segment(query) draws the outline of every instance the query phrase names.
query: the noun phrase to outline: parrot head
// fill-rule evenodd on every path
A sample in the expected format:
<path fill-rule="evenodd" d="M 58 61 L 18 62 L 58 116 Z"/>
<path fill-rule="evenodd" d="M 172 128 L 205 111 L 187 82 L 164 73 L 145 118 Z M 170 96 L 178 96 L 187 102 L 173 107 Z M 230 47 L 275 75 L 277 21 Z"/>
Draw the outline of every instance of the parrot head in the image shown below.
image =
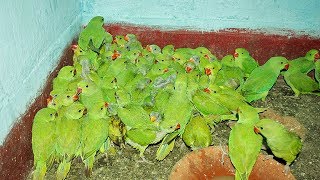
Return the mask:
<path fill-rule="evenodd" d="M 153 54 L 160 54 L 161 53 L 161 49 L 158 45 L 152 44 L 153 45 L 148 45 L 146 46 L 146 50 L 147 50 Z"/>
<path fill-rule="evenodd" d="M 273 120 L 269 119 L 263 119 L 259 121 L 257 121 L 259 122 L 255 124 L 254 128 L 254 132 L 257 133 L 258 133 L 264 136 L 270 137 L 274 132 L 275 127 L 279 127 L 280 124 L 277 122 Z"/>
<path fill-rule="evenodd" d="M 109 104 L 106 102 L 102 102 L 95 104 L 89 112 L 89 114 L 97 118 L 106 118 L 107 116 L 108 108 Z"/>
<path fill-rule="evenodd" d="M 230 55 L 227 55 L 223 57 L 221 61 L 221 64 L 226 66 L 233 67 L 235 66 L 235 61 L 234 56 Z"/>
<path fill-rule="evenodd" d="M 268 65 L 272 66 L 272 68 L 279 70 L 279 71 L 283 69 L 288 70 L 289 66 L 289 62 L 285 57 L 279 56 L 275 56 L 277 57 L 272 57 L 265 63 Z"/>
<path fill-rule="evenodd" d="M 315 60 L 320 58 L 320 56 L 319 51 L 315 49 L 312 49 L 306 53 L 305 58 L 311 61 L 317 61 Z"/>
<path fill-rule="evenodd" d="M 250 55 L 248 51 L 244 48 L 237 48 L 236 50 L 235 48 L 234 56 L 233 54 L 234 58 L 242 57 L 246 57 Z"/>
<path fill-rule="evenodd" d="M 99 27 L 103 26 L 104 22 L 104 18 L 101 16 L 96 16 L 92 18 L 88 24 L 87 27 L 92 26 L 101 26 Z"/>
<path fill-rule="evenodd" d="M 76 102 L 67 107 L 66 114 L 65 114 L 67 118 L 72 119 L 79 119 L 84 115 L 86 114 L 86 109 L 84 105 L 78 102 Z"/>
<path fill-rule="evenodd" d="M 83 80 L 78 83 L 77 94 L 91 95 L 92 94 L 96 91 L 98 87 L 93 82 L 85 80 Z"/>
<path fill-rule="evenodd" d="M 78 97 L 77 92 L 76 93 L 73 91 L 67 91 L 63 93 L 62 93 L 57 96 L 56 101 L 57 103 L 63 105 L 63 106 L 67 106 L 71 105 L 71 104 L 79 99 L 79 95 Z"/>
<path fill-rule="evenodd" d="M 125 40 L 128 41 L 132 41 L 137 40 L 137 38 L 135 34 L 126 34 L 124 37 Z"/>
<path fill-rule="evenodd" d="M 51 108 L 43 108 L 39 110 L 36 114 L 34 118 L 35 119 L 47 122 L 54 121 L 57 116 L 57 114 L 56 110 L 55 110 Z"/>

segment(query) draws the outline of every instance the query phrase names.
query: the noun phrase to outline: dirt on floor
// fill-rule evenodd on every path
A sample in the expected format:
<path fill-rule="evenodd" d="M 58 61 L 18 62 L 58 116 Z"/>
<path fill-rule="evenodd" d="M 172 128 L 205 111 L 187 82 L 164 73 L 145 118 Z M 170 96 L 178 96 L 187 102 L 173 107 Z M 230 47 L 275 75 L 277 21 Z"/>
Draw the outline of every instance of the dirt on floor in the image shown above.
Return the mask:
<path fill-rule="evenodd" d="M 302 137 L 303 141 L 303 147 L 301 152 L 295 161 L 290 167 L 293 174 L 298 180 L 307 179 L 307 180 L 320 179 L 319 171 L 320 167 L 320 137 L 320 96 L 312 95 L 302 95 L 296 98 L 289 87 L 285 83 L 283 79 L 279 78 L 277 82 L 268 95 L 266 101 L 258 101 L 251 104 L 256 107 L 266 107 L 271 109 L 263 114 L 262 117 L 271 117 L 285 124 L 290 130 L 294 131 Z M 74 161 L 67 179 L 156 179 L 167 179 L 173 166 L 186 154 L 191 151 L 179 137 L 176 142 L 174 150 L 162 161 L 155 160 L 155 155 L 159 145 L 151 145 L 145 152 L 145 158 L 150 162 L 142 162 L 138 151 L 127 145 L 122 149 L 116 146 L 117 150 L 114 154 L 102 155 L 98 155 L 95 162 L 91 178 L 86 178 L 85 176 L 83 163 Z M 226 121 L 217 125 L 213 133 L 213 145 L 227 145 L 230 129 Z M 57 166 L 55 166 L 47 172 L 47 179 L 55 179 L 55 173 Z"/>

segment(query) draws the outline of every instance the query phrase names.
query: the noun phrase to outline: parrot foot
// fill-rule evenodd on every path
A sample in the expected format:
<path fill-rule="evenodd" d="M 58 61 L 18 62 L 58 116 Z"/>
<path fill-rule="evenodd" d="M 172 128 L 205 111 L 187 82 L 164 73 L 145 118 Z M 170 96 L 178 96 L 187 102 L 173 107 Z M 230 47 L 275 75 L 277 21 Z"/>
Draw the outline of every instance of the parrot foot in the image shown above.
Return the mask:
<path fill-rule="evenodd" d="M 284 167 L 283 173 L 286 175 L 288 175 L 288 174 L 290 171 L 289 163 L 288 165 L 287 163 Z"/>
<path fill-rule="evenodd" d="M 266 155 L 264 159 L 262 160 L 265 161 L 266 160 L 273 159 L 273 155 Z"/>
<path fill-rule="evenodd" d="M 154 164 L 154 163 L 148 160 L 143 156 L 141 156 L 141 159 L 143 160 L 138 160 L 137 162 L 141 163 Z"/>

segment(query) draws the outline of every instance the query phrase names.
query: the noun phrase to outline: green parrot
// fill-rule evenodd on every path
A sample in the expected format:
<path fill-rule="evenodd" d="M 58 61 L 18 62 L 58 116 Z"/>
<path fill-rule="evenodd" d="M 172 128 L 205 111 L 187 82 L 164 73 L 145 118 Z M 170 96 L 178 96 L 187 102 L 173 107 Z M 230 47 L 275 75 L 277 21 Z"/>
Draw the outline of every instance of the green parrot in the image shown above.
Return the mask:
<path fill-rule="evenodd" d="M 67 108 L 64 115 L 57 120 L 55 133 L 57 134 L 56 143 L 56 151 L 58 156 L 61 161 L 58 167 L 57 172 L 57 179 L 65 179 L 70 169 L 71 164 L 71 160 L 75 157 L 79 156 L 81 153 L 81 129 L 83 118 L 84 113 L 85 115 L 85 107 L 82 103 L 75 102 Z"/>
<path fill-rule="evenodd" d="M 174 45 L 169 44 L 169 45 L 164 46 L 162 49 L 162 54 L 169 58 L 170 60 L 172 58 L 172 54 L 173 55 L 175 50 Z"/>
<path fill-rule="evenodd" d="M 192 102 L 197 110 L 203 115 L 205 116 L 210 115 L 224 115 L 229 114 L 231 113 L 229 109 L 221 104 L 216 98 L 212 96 L 210 92 L 207 91 L 207 89 L 201 90 L 203 89 L 198 89 L 194 94 L 192 98 Z"/>
<path fill-rule="evenodd" d="M 138 41 L 137 36 L 134 34 L 129 34 L 131 33 L 127 34 L 124 36 L 124 39 L 129 42 L 131 42 Z"/>
<path fill-rule="evenodd" d="M 56 78 L 54 78 L 53 83 L 53 90 L 60 91 L 64 91 L 68 90 L 69 85 L 75 78 L 76 71 L 74 67 L 72 66 L 65 66 L 61 68 Z M 70 90 L 72 90 L 71 88 Z"/>
<path fill-rule="evenodd" d="M 89 111 L 86 117 L 84 117 L 82 125 L 81 134 L 81 156 L 86 168 L 86 176 L 90 176 L 92 172 L 93 165 L 95 158 L 96 152 L 99 150 L 104 151 L 104 144 L 106 141 L 108 137 L 108 131 L 110 119 L 107 115 L 107 111 L 108 103 L 102 102 L 98 103 L 96 103 L 93 108 Z"/>
<path fill-rule="evenodd" d="M 213 62 L 211 61 L 216 61 L 218 60 L 216 56 L 212 54 L 210 50 L 205 47 L 196 47 L 198 48 L 194 49 L 195 53 L 201 57 L 203 57 L 207 59 L 208 61 Z"/>
<path fill-rule="evenodd" d="M 104 102 L 106 101 L 110 103 L 111 102 L 115 102 L 111 99 L 115 97 L 105 97 L 103 92 L 102 91 L 94 82 L 87 80 L 83 80 L 78 83 L 78 90 L 80 93 L 79 100 L 86 108 L 90 110 L 97 102 Z"/>
<path fill-rule="evenodd" d="M 222 68 L 220 70 L 217 74 L 217 76 L 214 82 L 214 84 L 221 86 L 230 87 L 228 88 L 236 89 L 242 86 L 244 82 L 244 77 L 245 77 L 244 73 L 239 67 L 235 66 L 235 61 L 233 56 L 231 55 L 227 55 L 221 60 L 221 64 Z"/>
<path fill-rule="evenodd" d="M 310 71 L 314 69 L 314 62 L 315 60 L 320 58 L 319 51 L 315 49 L 310 49 L 312 50 L 308 51 L 304 57 L 300 57 L 296 59 L 292 60 L 289 61 L 289 63 L 290 69 L 289 69 L 283 73 L 285 74 L 293 74 L 298 72 L 306 74 L 310 72 Z"/>
<path fill-rule="evenodd" d="M 56 110 L 49 108 L 42 108 L 35 115 L 32 127 L 32 149 L 34 157 L 34 165 L 35 169 L 33 172 L 33 180 L 43 180 L 47 171 L 47 167 L 51 167 L 55 159 L 55 144 L 56 136 L 55 132 L 56 122 L 56 114 L 57 116 Z"/>
<path fill-rule="evenodd" d="M 240 123 L 241 118 L 240 116 L 238 122 L 232 128 L 229 137 L 229 144 L 228 142 L 229 150 L 229 155 L 230 159 L 236 170 L 235 177 L 236 180 L 247 180 L 250 174 L 262 147 L 262 137 L 258 135 L 254 132 L 254 125 L 244 123 Z"/>
<path fill-rule="evenodd" d="M 297 154 L 298 155 L 302 148 L 302 143 L 300 137 L 298 136 L 294 133 L 289 131 L 281 124 L 273 120 L 269 119 L 263 119 L 256 123 L 254 129 L 256 133 L 260 133 L 263 137 L 265 137 L 267 142 L 267 146 L 271 149 L 272 152 L 276 157 L 284 159 L 286 162 L 285 171 L 283 172 L 288 173 L 290 169 L 289 166 L 296 158 Z"/>
<path fill-rule="evenodd" d="M 295 96 L 299 96 L 301 94 L 314 94 L 319 96 L 320 94 L 320 93 L 316 91 L 319 91 L 319 84 L 309 76 L 307 74 L 299 72 L 295 72 L 297 73 L 289 74 L 285 73 L 284 75 L 284 79 L 287 84 L 288 84 L 295 94 Z"/>
<path fill-rule="evenodd" d="M 257 68 L 254 69 L 250 75 L 246 80 L 241 88 L 241 91 L 244 97 L 246 98 L 247 102 L 251 102 L 256 100 L 261 99 L 264 101 L 269 91 L 275 83 L 277 79 L 280 74 L 280 71 L 284 69 L 288 69 L 288 60 L 283 57 L 279 56 L 277 57 L 272 57 L 263 65 Z"/>
<path fill-rule="evenodd" d="M 100 47 L 105 43 L 111 43 L 112 41 L 112 36 L 110 33 L 106 32 L 104 28 L 103 27 L 104 22 L 104 18 L 100 16 L 96 16 L 91 19 L 87 25 L 84 30 L 82 30 L 79 36 L 78 44 L 81 49 L 85 51 L 88 51 L 86 50 L 90 49 L 96 52 L 99 52 Z"/>
<path fill-rule="evenodd" d="M 149 162 L 145 159 L 144 154 L 144 153 L 147 147 L 151 144 L 153 144 L 157 137 L 157 133 L 156 130 L 152 129 L 140 128 L 132 128 L 126 132 L 126 142 L 134 148 L 140 151 L 140 158 L 142 158 L 143 162 Z"/>
<path fill-rule="evenodd" d="M 225 86 L 210 85 L 209 87 L 205 89 L 205 92 L 209 94 L 210 94 L 210 99 L 214 100 L 216 101 L 224 107 L 228 109 L 229 111 L 234 112 L 240 107 L 243 106 L 248 105 L 244 97 L 238 92 L 231 88 L 223 87 Z"/>
<path fill-rule="evenodd" d="M 212 139 L 210 129 L 205 120 L 202 116 L 195 116 L 197 117 L 192 117 L 188 124 L 187 124 L 183 134 L 182 136 L 183 140 L 187 146 L 191 147 L 192 150 L 195 150 L 201 148 L 207 147 L 212 144 Z"/>
<path fill-rule="evenodd" d="M 125 37 L 121 35 L 116 35 L 113 40 L 113 42 L 117 44 L 118 47 L 124 47 L 127 42 L 125 39 Z"/>
<path fill-rule="evenodd" d="M 161 49 L 158 45 L 154 44 L 150 44 L 152 45 L 148 45 L 146 46 L 146 50 L 147 50 L 153 54 L 156 55 L 156 54 L 160 54 L 161 53 Z"/>
<path fill-rule="evenodd" d="M 79 99 L 79 97 L 75 91 L 68 91 L 62 92 L 53 90 L 53 91 L 50 92 L 50 96 L 47 100 L 48 105 L 46 106 L 48 107 L 56 110 L 58 114 L 59 115 L 63 115 L 67 106 L 70 106 L 71 104 Z"/>
<path fill-rule="evenodd" d="M 238 48 L 236 49 L 235 50 L 234 56 L 235 58 L 235 63 L 238 67 L 244 71 L 246 77 L 250 77 L 249 76 L 254 69 L 259 66 L 258 62 L 252 57 L 251 56 L 247 50 L 243 48 Z"/>
<path fill-rule="evenodd" d="M 172 94 L 169 98 L 168 103 L 166 107 L 163 112 L 164 116 L 163 120 L 160 124 L 160 126 L 163 130 L 167 130 L 172 129 L 172 127 L 180 126 L 179 133 L 182 134 L 186 125 L 189 121 L 191 117 L 192 113 L 193 106 L 189 99 L 188 100 L 187 91 L 187 87 L 188 77 L 186 73 L 182 73 L 184 74 L 178 74 L 176 78 L 176 80 L 174 84 L 174 91 L 173 89 Z M 179 109 L 179 111 L 176 110 Z"/>
<path fill-rule="evenodd" d="M 118 111 L 118 115 L 121 120 L 126 126 L 129 131 L 132 128 L 153 128 L 154 126 L 154 124 L 150 120 L 148 112 L 139 105 L 132 104 L 128 104 L 128 105 L 119 108 Z"/>

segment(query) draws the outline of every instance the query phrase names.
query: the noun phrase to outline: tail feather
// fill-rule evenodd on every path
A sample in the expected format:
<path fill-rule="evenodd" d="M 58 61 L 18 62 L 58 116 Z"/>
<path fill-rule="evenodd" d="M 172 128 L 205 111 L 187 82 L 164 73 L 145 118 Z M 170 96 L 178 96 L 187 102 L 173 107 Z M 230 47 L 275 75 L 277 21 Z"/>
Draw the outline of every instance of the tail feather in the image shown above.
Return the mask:
<path fill-rule="evenodd" d="M 240 172 L 236 170 L 235 176 L 235 180 L 248 180 L 249 176 L 247 173 L 240 173 Z"/>
<path fill-rule="evenodd" d="M 40 162 L 42 161 L 38 162 L 37 161 L 36 168 L 33 172 L 33 180 L 44 180 L 45 175 L 47 170 L 46 163 L 44 162 Z"/>

